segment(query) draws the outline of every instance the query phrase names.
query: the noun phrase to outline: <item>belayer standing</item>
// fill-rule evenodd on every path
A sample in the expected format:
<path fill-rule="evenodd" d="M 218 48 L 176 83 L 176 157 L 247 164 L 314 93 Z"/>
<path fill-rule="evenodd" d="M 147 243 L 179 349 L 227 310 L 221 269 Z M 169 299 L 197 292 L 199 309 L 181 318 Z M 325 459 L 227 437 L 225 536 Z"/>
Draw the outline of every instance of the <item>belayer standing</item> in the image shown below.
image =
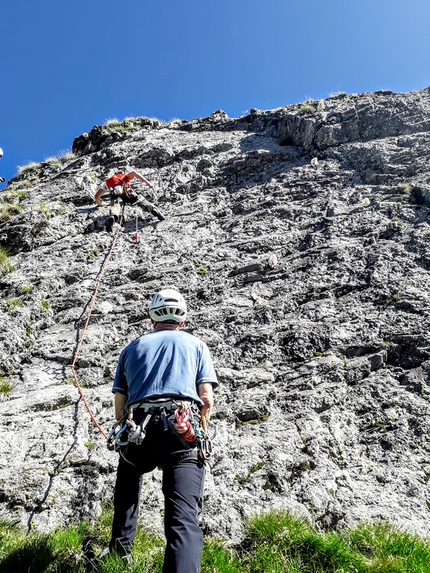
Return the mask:
<path fill-rule="evenodd" d="M 112 231 L 113 224 L 119 220 L 122 203 L 134 204 L 138 203 L 143 209 L 155 216 L 162 222 L 165 218 L 152 204 L 148 202 L 138 193 L 133 190 L 129 182 L 136 178 L 145 183 L 148 187 L 152 188 L 152 184 L 136 171 L 132 171 L 126 174 L 120 172 L 106 180 L 99 188 L 95 196 L 95 200 L 98 206 L 103 206 L 106 204 L 102 202 L 102 196 L 108 192 L 110 195 L 110 212 L 109 217 L 106 223 L 106 231 Z"/>
<path fill-rule="evenodd" d="M 196 436 L 197 420 L 210 418 L 213 405 L 213 390 L 218 384 L 211 357 L 207 345 L 195 336 L 180 330 L 187 316 L 187 306 L 181 294 L 174 289 L 163 289 L 152 298 L 149 309 L 153 331 L 136 339 L 123 350 L 120 356 L 112 391 L 115 395 L 115 419 L 133 419 L 129 426 L 128 435 L 120 445 L 120 455 L 114 497 L 114 515 L 110 550 L 126 558 L 132 552 L 138 517 L 139 501 L 143 475 L 161 466 L 163 472 L 163 492 L 165 500 L 165 528 L 166 544 L 163 573 L 196 573 L 200 571 L 203 541 L 203 534 L 198 522 L 202 507 L 205 469 L 201 443 Z M 133 441 L 133 435 L 140 434 L 140 440 Z M 187 420 L 194 420 L 194 429 Z"/>
<path fill-rule="evenodd" d="M 0 158 L 4 157 L 3 156 L 3 151 L 0 147 Z M 5 180 L 4 178 L 0 176 L 0 183 L 4 182 Z"/>

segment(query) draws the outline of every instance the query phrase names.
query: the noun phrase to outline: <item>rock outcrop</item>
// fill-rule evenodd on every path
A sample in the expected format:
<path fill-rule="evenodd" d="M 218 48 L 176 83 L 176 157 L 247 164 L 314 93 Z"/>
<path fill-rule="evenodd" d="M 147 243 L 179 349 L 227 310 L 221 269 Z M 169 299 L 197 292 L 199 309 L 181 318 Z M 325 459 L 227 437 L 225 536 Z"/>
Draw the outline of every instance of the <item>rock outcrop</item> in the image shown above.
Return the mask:
<path fill-rule="evenodd" d="M 176 286 L 185 296 L 191 310 L 187 329 L 204 339 L 211 349 L 220 380 L 214 422 L 218 428 L 214 454 L 207 471 L 205 532 L 237 541 L 240 536 L 242 518 L 270 508 L 290 509 L 327 529 L 344 527 L 363 521 L 387 520 L 411 531 L 429 536 L 430 327 L 430 230 L 429 221 L 430 89 L 407 94 L 385 92 L 345 95 L 268 111 L 252 110 L 249 115 L 232 120 L 221 110 L 204 119 L 163 123 L 143 117 L 97 127 L 73 141 L 73 154 L 24 169 L 0 196 L 0 242 L 10 253 L 0 252 L 0 342 L 0 424 L 2 449 L 0 459 L 0 517 L 18 519 L 24 528 L 46 531 L 73 521 L 95 518 L 112 495 L 117 455 L 106 450 L 105 440 L 92 423 L 73 382 L 70 366 L 99 273 L 113 238 L 103 229 L 108 210 L 92 208 L 97 184 L 115 172 L 134 166 L 156 185 L 153 194 L 145 192 L 167 217 L 161 224 L 135 206 L 126 208 L 126 221 L 104 275 L 76 367 L 86 397 L 100 424 L 108 431 L 113 421 L 111 386 L 119 353 L 127 343 L 150 328 L 146 310 L 152 294 L 162 286 Z M 161 531 L 161 473 L 145 476 L 141 508 L 142 520 Z"/>

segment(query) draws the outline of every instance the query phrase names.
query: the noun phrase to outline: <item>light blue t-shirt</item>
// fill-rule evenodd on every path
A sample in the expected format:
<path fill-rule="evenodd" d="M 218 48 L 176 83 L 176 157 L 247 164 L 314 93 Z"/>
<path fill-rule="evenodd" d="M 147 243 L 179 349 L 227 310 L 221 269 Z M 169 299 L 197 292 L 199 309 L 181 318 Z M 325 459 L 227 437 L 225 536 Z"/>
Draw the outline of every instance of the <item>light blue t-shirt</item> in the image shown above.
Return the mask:
<path fill-rule="evenodd" d="M 218 385 L 217 379 L 208 347 L 204 342 L 190 334 L 183 331 L 160 330 L 151 332 L 136 339 L 123 350 L 120 356 L 112 391 L 127 395 L 127 401 L 128 405 L 147 399 L 166 397 L 195 401 L 198 405 L 204 405 L 197 393 L 197 388 L 199 384 L 207 382 L 212 383 L 213 387 Z"/>

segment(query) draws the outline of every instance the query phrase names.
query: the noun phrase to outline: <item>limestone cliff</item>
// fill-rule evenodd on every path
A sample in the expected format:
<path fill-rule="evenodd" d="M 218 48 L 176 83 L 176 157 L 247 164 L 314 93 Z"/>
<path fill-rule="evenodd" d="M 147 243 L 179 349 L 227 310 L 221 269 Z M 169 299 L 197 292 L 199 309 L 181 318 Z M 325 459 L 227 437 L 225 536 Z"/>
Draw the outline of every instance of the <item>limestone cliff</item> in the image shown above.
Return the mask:
<path fill-rule="evenodd" d="M 189 330 L 208 342 L 220 380 L 214 422 L 218 429 L 214 455 L 208 467 L 204 527 L 207 533 L 238 540 L 242 518 L 270 508 L 289 509 L 327 528 L 384 518 L 409 530 L 429 535 L 430 323 L 430 232 L 429 219 L 430 89 L 408 94 L 385 92 L 338 96 L 267 111 L 252 110 L 249 115 L 232 120 L 221 110 L 204 119 L 167 123 L 141 118 L 96 127 L 73 142 L 73 154 L 28 167 L 8 184 L 0 205 L 0 244 L 10 252 L 1 251 L 0 379 L 0 517 L 18 519 L 22 526 L 42 531 L 99 515 L 102 502 L 111 499 L 117 455 L 106 450 L 105 440 L 92 423 L 73 383 L 70 367 L 96 281 L 114 236 L 103 229 L 108 210 L 92 208 L 96 185 L 115 172 L 134 166 L 156 185 L 153 193 L 136 184 L 167 216 L 162 224 L 136 207 L 126 208 L 125 222 L 104 275 L 77 364 L 77 372 L 89 404 L 106 433 L 113 422 L 111 386 L 119 352 L 130 341 L 150 328 L 146 310 L 152 294 L 162 286 L 177 286 L 190 304 Z M 141 509 L 144 522 L 159 531 L 162 511 L 159 471 L 145 477 Z"/>

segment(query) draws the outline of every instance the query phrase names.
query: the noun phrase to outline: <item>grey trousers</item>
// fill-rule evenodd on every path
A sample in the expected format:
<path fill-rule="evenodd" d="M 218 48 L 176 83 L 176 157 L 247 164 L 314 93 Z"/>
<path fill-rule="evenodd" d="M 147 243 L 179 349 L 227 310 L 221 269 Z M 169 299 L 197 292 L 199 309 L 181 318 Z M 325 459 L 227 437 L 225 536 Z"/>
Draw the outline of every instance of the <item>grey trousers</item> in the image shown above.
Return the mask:
<path fill-rule="evenodd" d="M 151 471 L 161 465 L 163 473 L 163 482 L 162 489 L 165 501 L 165 527 L 166 545 L 163 569 L 163 573 L 199 573 L 200 569 L 203 543 L 203 534 L 198 522 L 198 518 L 202 511 L 205 467 L 196 449 L 184 449 L 184 445 L 169 429 L 165 430 L 162 420 L 158 418 L 148 426 L 146 438 L 140 446 L 129 444 L 120 455 L 114 497 L 114 516 L 110 548 L 122 555 L 132 552 L 137 525 L 143 474 Z M 140 422 L 135 414 L 136 423 Z"/>

